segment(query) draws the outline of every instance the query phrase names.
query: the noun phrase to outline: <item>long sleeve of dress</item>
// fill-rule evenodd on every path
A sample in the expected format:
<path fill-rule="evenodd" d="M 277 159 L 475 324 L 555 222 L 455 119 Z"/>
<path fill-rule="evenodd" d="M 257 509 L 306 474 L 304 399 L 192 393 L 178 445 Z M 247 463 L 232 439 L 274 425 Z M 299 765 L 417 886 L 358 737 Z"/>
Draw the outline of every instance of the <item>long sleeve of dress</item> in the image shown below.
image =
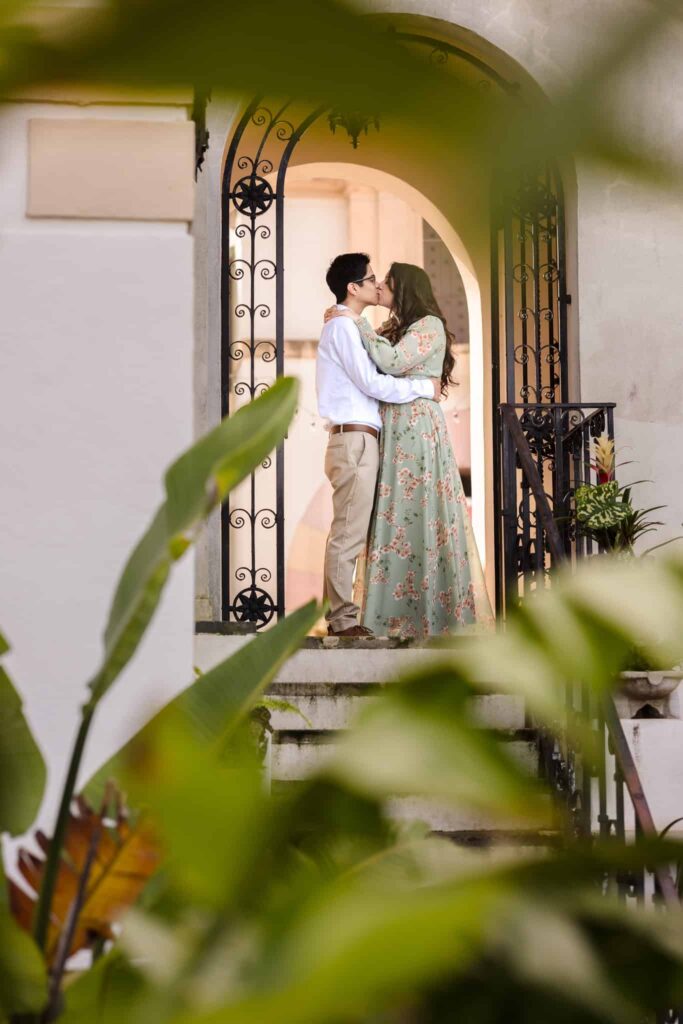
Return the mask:
<path fill-rule="evenodd" d="M 424 373 L 429 376 L 435 376 L 433 369 L 435 356 L 442 359 L 445 348 L 445 336 L 443 326 L 438 317 L 428 316 L 415 322 L 395 346 L 387 339 L 375 332 L 366 318 L 362 317 L 356 321 L 365 348 L 376 366 L 385 373 L 394 376 Z"/>

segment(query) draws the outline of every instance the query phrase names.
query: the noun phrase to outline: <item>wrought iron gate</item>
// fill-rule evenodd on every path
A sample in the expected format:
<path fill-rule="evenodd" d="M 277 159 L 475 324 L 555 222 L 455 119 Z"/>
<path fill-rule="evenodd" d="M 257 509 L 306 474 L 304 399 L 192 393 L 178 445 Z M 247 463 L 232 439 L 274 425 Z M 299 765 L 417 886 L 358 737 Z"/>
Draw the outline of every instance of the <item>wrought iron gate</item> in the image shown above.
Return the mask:
<path fill-rule="evenodd" d="M 257 98 L 246 108 L 229 145 L 222 184 L 221 349 L 221 397 L 223 417 L 262 392 L 284 369 L 284 190 L 286 173 L 295 145 L 324 111 L 322 107 L 297 118 L 291 103 L 270 107 Z M 514 191 L 497 190 L 492 210 L 492 377 L 494 459 L 499 460 L 502 445 L 498 407 L 501 402 L 552 403 L 567 400 L 566 306 L 563 199 L 559 175 L 550 168 L 538 175 L 528 173 Z M 284 450 L 282 445 L 223 507 L 221 523 L 222 557 L 222 618 L 265 625 L 285 611 Z M 443 63 L 451 57 L 468 62 L 493 85 L 514 98 L 520 88 L 465 51 L 430 37 L 396 32 L 397 37 L 429 47 L 430 59 Z M 501 519 L 501 461 L 494 474 L 496 580 L 499 608 L 504 590 Z M 538 455 L 542 478 L 551 455 L 547 446 Z"/>
<path fill-rule="evenodd" d="M 285 176 L 294 147 L 310 125 L 322 114 L 322 107 L 295 122 L 291 119 L 289 102 L 272 111 L 257 98 L 246 109 L 230 142 L 222 183 L 221 350 L 221 416 L 226 416 L 264 391 L 284 369 L 284 290 L 283 269 Z M 260 474 L 252 473 L 246 486 L 223 505 L 221 524 L 222 548 L 222 618 L 265 625 L 285 611 L 284 506 L 284 445 L 263 462 Z"/>
<path fill-rule="evenodd" d="M 558 171 L 549 165 L 538 173 L 526 172 L 513 190 L 496 184 L 492 206 L 491 259 L 492 368 L 495 532 L 496 589 L 498 610 L 502 612 L 505 592 L 517 577 L 544 570 L 549 560 L 534 497 L 518 465 L 504 458 L 500 406 L 504 402 L 519 409 L 519 420 L 534 457 L 540 479 L 552 504 L 565 501 L 566 495 L 554 495 L 556 419 L 551 410 L 568 401 L 567 342 L 567 308 L 571 301 L 566 288 L 565 226 L 562 186 Z"/>

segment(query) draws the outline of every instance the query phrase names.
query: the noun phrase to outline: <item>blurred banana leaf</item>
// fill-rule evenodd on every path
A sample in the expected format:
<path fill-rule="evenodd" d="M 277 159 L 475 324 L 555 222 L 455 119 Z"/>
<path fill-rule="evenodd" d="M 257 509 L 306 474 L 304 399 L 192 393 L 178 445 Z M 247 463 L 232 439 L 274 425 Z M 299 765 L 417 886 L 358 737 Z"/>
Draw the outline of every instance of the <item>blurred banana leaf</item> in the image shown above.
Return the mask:
<path fill-rule="evenodd" d="M 133 1015 L 142 1000 L 147 987 L 146 979 L 127 959 L 120 950 L 114 949 L 98 960 L 88 971 L 77 973 L 69 984 L 65 994 L 65 1009 L 58 1019 L 64 1024 L 119 1024 L 123 1021 L 134 1021 Z"/>
<path fill-rule="evenodd" d="M 202 937 L 194 939 L 213 963 L 173 991 L 177 1011 L 184 1001 L 196 1009 L 169 1015 L 169 1002 L 160 993 L 155 1019 L 182 1024 L 235 1024 L 364 1021 L 383 1011 L 392 1022 L 391 1008 L 428 1002 L 434 985 L 466 986 L 485 964 L 486 972 L 479 980 L 486 993 L 487 1014 L 460 1017 L 457 996 L 452 1003 L 452 1015 L 416 1015 L 418 1020 L 498 1021 L 508 1000 L 507 981 L 521 1006 L 528 990 L 545 990 L 547 1006 L 559 998 L 569 1021 L 639 1024 L 653 992 L 643 983 L 647 970 L 658 964 L 665 974 L 660 994 L 663 1000 L 675 999 L 683 981 L 683 932 L 679 915 L 662 921 L 654 915 L 635 915 L 611 899 L 594 897 L 592 880 L 622 860 L 601 848 L 579 860 L 563 854 L 546 867 L 540 886 L 533 880 L 538 858 L 500 867 L 480 858 L 478 865 L 434 885 L 388 876 L 347 873 L 322 884 L 312 871 L 285 918 L 277 918 L 267 890 L 262 891 L 254 913 L 244 920 L 234 915 L 223 923 L 222 938 L 212 950 Z M 179 927 L 137 920 L 132 951 L 142 970 L 158 980 L 165 970 L 158 951 L 171 949 Z M 619 973 L 627 950 L 644 964 L 639 977 L 623 986 Z M 178 961 L 169 962 L 166 971 L 166 997 L 178 979 Z M 290 881 L 286 868 L 280 876 L 282 883 Z M 510 1020 L 527 1020 L 521 1012 Z"/>
<path fill-rule="evenodd" d="M 108 778 L 116 777 L 132 746 L 140 749 L 146 735 L 166 715 L 173 712 L 185 718 L 195 734 L 204 742 L 216 747 L 225 745 L 243 722 L 250 709 L 287 659 L 294 654 L 321 614 L 315 601 L 311 601 L 264 633 L 249 640 L 233 654 L 197 679 L 146 723 L 125 747 L 100 768 L 84 789 L 86 797 L 93 802 L 100 800 Z"/>
<path fill-rule="evenodd" d="M 242 879 L 266 828 L 268 798 L 261 765 L 254 744 L 248 743 L 248 729 L 227 758 L 218 756 L 174 709 L 159 720 L 127 752 L 128 765 L 123 777 L 132 801 L 147 812 L 160 831 L 169 859 L 165 869 L 187 901 L 195 907 L 221 908 L 233 903 L 235 887 Z"/>
<path fill-rule="evenodd" d="M 96 81 L 129 86 L 180 87 L 196 84 L 246 96 L 268 94 L 350 109 L 379 111 L 382 118 L 400 118 L 426 142 L 436 135 L 440 144 L 458 144 L 505 171 L 579 153 L 661 181 L 680 180 L 681 167 L 665 164 L 620 127 L 606 98 L 617 74 L 631 66 L 645 46 L 664 32 L 681 11 L 679 2 L 644 4 L 628 18 L 617 12 L 611 25 L 599 24 L 601 45 L 576 73 L 563 93 L 552 96 L 552 106 L 540 98 L 540 89 L 526 91 L 524 103 L 503 103 L 468 80 L 418 54 L 387 31 L 388 18 L 364 16 L 362 7 L 333 0 L 257 0 L 243 5 L 216 0 L 147 0 L 139 3 L 111 0 L 93 10 L 78 8 L 51 30 L 41 29 L 34 12 L 41 6 L 33 0 L 15 1 L 3 13 L 0 25 L 0 89 L 4 96 L 17 88 L 45 81 Z M 363 73 L 350 74 L 351 64 Z"/>
<path fill-rule="evenodd" d="M 57 881 L 61 852 L 81 761 L 93 716 L 99 702 L 134 654 L 154 614 L 172 566 L 193 542 L 205 519 L 225 498 L 229 489 L 252 472 L 284 437 L 296 407 L 298 385 L 295 379 L 282 377 L 262 395 L 222 422 L 180 457 L 165 474 L 166 499 L 131 555 L 118 582 L 105 632 L 103 660 L 89 684 L 92 696 L 84 706 L 63 789 L 52 840 L 48 852 L 35 914 L 34 935 L 42 949 L 46 945 L 53 894 Z"/>
<path fill-rule="evenodd" d="M 322 609 L 313 599 L 266 632 L 256 636 L 228 658 L 204 674 L 179 697 L 178 702 L 182 713 L 188 717 L 196 733 L 209 743 L 221 748 L 228 743 L 258 697 L 266 688 L 286 661 L 298 650 L 303 640 L 320 617 Z"/>
<path fill-rule="evenodd" d="M 530 597 L 521 609 L 510 616 L 505 632 L 451 653 L 448 659 L 451 669 L 475 688 L 522 695 L 537 721 L 551 727 L 563 718 L 564 683 L 580 680 L 598 700 L 613 690 L 617 675 L 635 645 L 643 651 L 655 667 L 669 668 L 683 659 L 683 636 L 680 625 L 683 620 L 683 560 L 677 555 L 664 560 L 593 558 L 576 573 L 559 573 L 552 589 Z"/>
<path fill-rule="evenodd" d="M 46 778 L 45 763 L 22 711 L 22 702 L 4 668 L 0 664 L 0 833 L 7 831 L 13 835 L 19 834 L 28 828 L 36 816 L 42 799 Z M 0 632 L 0 658 L 9 650 L 9 645 Z"/>
<path fill-rule="evenodd" d="M 39 1012 L 44 1005 L 47 997 L 47 971 L 42 957 L 32 938 L 17 923 L 10 912 L 8 900 L 8 891 L 2 863 L 0 856 L 0 1024 L 4 1024 L 10 1015 Z"/>
<path fill-rule="evenodd" d="M 649 840 L 628 847 L 613 843 L 474 856 L 414 829 L 403 833 L 387 818 L 386 795 L 406 791 L 496 806 L 528 807 L 530 779 L 507 761 L 470 718 L 470 696 L 508 674 L 512 691 L 536 692 L 525 683 L 527 672 L 540 664 L 553 697 L 544 701 L 538 692 L 533 706 L 542 722 L 555 718 L 561 685 L 572 674 L 586 672 L 597 696 L 608 694 L 622 655 L 636 637 L 668 659 L 681 645 L 676 623 L 683 614 L 683 570 L 681 561 L 626 565 L 603 560 L 583 568 L 576 578 L 561 576 L 552 595 L 539 595 L 510 626 L 513 646 L 498 646 L 490 636 L 439 655 L 441 666 L 389 688 L 367 711 L 324 770 L 302 785 L 272 799 L 265 791 L 260 767 L 242 728 L 232 732 L 228 759 L 208 700 L 189 713 L 177 705 L 147 728 L 126 756 L 131 792 L 148 807 L 169 855 L 154 891 L 126 920 L 121 949 L 136 968 L 122 973 L 109 998 L 133 1024 L 153 1019 L 160 1024 L 330 1024 L 335 1021 L 437 1024 L 467 1019 L 468 1024 L 547 1024 L 641 1024 L 655 1009 L 683 1002 L 683 920 L 680 913 L 655 914 L 621 906 L 616 896 L 603 895 L 605 880 L 680 859 L 679 844 Z M 75 1004 L 84 1020 L 88 979 L 73 986 Z M 566 623 L 571 644 L 559 634 Z"/>
<path fill-rule="evenodd" d="M 437 798 L 448 803 L 501 815 L 523 817 L 537 823 L 548 817 L 549 807 L 532 775 L 535 765 L 523 767 L 506 750 L 506 743 L 489 731 L 474 728 L 467 700 L 472 692 L 453 672 L 445 668 L 440 672 L 433 669 L 426 675 L 415 676 L 409 683 L 391 687 L 385 698 L 368 709 L 339 743 L 328 769 L 335 777 L 373 796 L 424 796 Z"/>
<path fill-rule="evenodd" d="M 96 704 L 125 666 L 135 652 L 157 606 L 172 563 L 183 555 L 206 517 L 226 496 L 228 491 L 248 475 L 283 439 L 296 407 L 298 384 L 293 378 L 281 378 L 263 395 L 224 420 L 178 459 L 169 469 L 165 477 L 166 499 L 128 561 L 117 586 L 105 633 L 105 649 L 102 663 L 89 685 L 92 692 L 91 704 Z"/>

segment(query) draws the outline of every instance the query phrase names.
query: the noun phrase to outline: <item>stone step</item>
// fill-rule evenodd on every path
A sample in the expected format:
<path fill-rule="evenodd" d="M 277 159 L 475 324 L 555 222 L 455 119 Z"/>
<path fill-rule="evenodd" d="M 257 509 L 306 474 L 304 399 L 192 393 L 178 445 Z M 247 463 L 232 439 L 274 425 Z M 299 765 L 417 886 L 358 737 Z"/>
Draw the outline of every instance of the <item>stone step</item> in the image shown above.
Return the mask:
<path fill-rule="evenodd" d="M 274 781 L 292 781 L 306 778 L 309 774 L 323 767 L 330 751 L 330 747 L 338 734 L 331 730 L 290 728 L 274 730 L 272 738 L 271 763 L 271 776 Z M 496 736 L 508 745 L 508 751 L 530 774 L 536 776 L 538 769 L 538 753 L 535 730 L 527 729 L 520 729 L 512 731 L 496 731 Z"/>
<path fill-rule="evenodd" d="M 459 808 L 446 805 L 442 802 L 419 797 L 392 798 L 386 802 L 386 814 L 398 822 L 421 822 L 433 833 L 442 836 L 457 844 L 478 849 L 494 846 L 517 847 L 544 847 L 558 841 L 559 834 L 554 827 L 551 803 L 549 796 L 547 815 L 541 822 L 525 822 L 518 817 L 493 816 L 474 809 Z M 302 780 L 288 781 L 273 781 L 272 790 L 276 797 L 302 785 Z"/>
<path fill-rule="evenodd" d="M 439 834 L 460 846 L 478 850 L 513 849 L 520 853 L 530 852 L 549 847 L 559 845 L 562 841 L 562 833 L 556 829 L 550 827 L 525 830 L 521 828 L 507 829 L 493 828 L 469 830 L 461 830 L 452 832 L 444 831 Z"/>
<path fill-rule="evenodd" d="M 426 668 L 431 664 L 440 663 L 448 654 L 448 649 L 440 651 L 433 644 L 428 646 L 408 646 L 388 641 L 362 641 L 317 640 L 309 637 L 310 642 L 297 651 L 280 670 L 273 682 L 280 683 L 351 683 L 358 684 L 391 682 L 405 674 Z M 245 643 L 258 642 L 258 637 L 222 635 L 218 633 L 198 633 L 195 637 L 195 663 L 200 670 L 206 671 L 233 653 Z"/>
<path fill-rule="evenodd" d="M 278 672 L 266 695 L 274 700 L 283 700 L 297 707 L 309 721 L 292 711 L 271 710 L 272 740 L 270 748 L 270 771 L 274 791 L 299 785 L 313 772 L 323 767 L 340 732 L 349 728 L 356 713 L 381 697 L 383 690 L 401 677 L 443 662 L 449 652 L 432 644 L 418 646 L 384 641 L 332 641 L 309 638 Z M 547 845 L 552 835 L 550 807 L 546 827 L 542 832 L 516 819 L 490 819 L 478 811 L 450 807 L 424 799 L 402 797 L 387 802 L 387 812 L 400 821 L 423 821 L 432 832 L 446 836 L 457 844 L 489 850 L 538 848 Z M 491 692 L 472 697 L 469 702 L 473 724 L 491 730 L 533 777 L 538 773 L 538 756 L 535 731 L 525 728 L 524 698 Z M 195 660 L 200 669 L 207 670 L 251 638 L 204 632 L 196 637 Z M 454 640 L 449 647 L 460 646 Z"/>
<path fill-rule="evenodd" d="M 486 837 L 491 842 L 496 837 L 515 837 L 518 843 L 526 837 L 526 846 L 544 842 L 539 838 L 531 841 L 530 837 L 537 837 L 551 831 L 553 822 L 551 805 L 549 797 L 547 816 L 542 823 L 543 833 L 538 832 L 538 822 L 524 821 L 518 817 L 497 815 L 493 816 L 477 809 L 452 807 L 439 801 L 416 797 L 391 798 L 387 803 L 387 814 L 396 821 L 424 823 L 432 832 L 446 836 L 458 842 L 473 845 L 486 845 Z"/>
<path fill-rule="evenodd" d="M 268 688 L 266 696 L 278 700 L 285 701 L 299 709 L 301 716 L 292 711 L 271 710 L 271 725 L 276 730 L 338 730 L 348 728 L 357 714 L 364 708 L 376 701 L 387 684 L 369 683 L 276 682 Z M 499 730 L 523 730 L 525 723 L 524 698 L 499 694 L 474 696 L 469 702 L 473 721 L 477 726 Z"/>

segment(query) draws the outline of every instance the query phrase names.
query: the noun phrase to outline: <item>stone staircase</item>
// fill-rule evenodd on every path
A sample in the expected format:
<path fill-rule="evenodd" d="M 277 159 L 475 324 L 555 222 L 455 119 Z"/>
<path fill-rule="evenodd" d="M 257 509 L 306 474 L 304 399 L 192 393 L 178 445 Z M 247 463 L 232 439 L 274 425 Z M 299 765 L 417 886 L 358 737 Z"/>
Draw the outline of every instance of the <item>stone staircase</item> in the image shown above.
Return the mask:
<path fill-rule="evenodd" d="M 354 716 L 370 702 L 381 699 L 382 691 L 403 674 L 425 666 L 436 657 L 434 650 L 427 647 L 404 647 L 388 641 L 363 642 L 310 639 L 283 667 L 267 692 L 268 697 L 294 705 L 301 714 L 280 710 L 272 710 L 271 780 L 275 791 L 296 784 L 324 763 L 337 736 L 352 723 Z M 471 810 L 458 811 L 416 798 L 400 798 L 390 801 L 389 812 L 397 819 L 423 821 L 434 832 L 448 837 L 457 843 L 476 847 L 546 845 L 552 838 L 552 830 L 524 829 L 516 819 L 491 821 Z M 493 732 L 515 758 L 534 776 L 538 769 L 537 733 L 526 725 L 523 698 L 500 694 L 472 697 L 472 714 L 478 725 Z M 209 668 L 245 639 L 201 633 L 197 638 L 197 663 L 202 670 Z"/>

